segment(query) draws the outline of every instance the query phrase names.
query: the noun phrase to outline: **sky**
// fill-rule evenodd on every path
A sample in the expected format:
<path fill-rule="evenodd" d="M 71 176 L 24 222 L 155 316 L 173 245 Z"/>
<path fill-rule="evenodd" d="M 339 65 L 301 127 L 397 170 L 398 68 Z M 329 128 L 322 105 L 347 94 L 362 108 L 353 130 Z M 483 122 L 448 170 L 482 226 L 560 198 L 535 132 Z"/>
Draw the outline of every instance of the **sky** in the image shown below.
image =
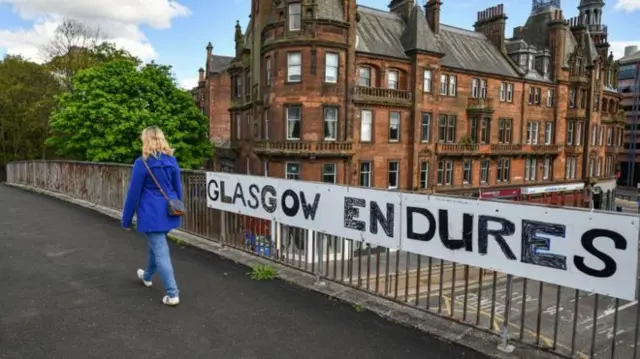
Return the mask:
<path fill-rule="evenodd" d="M 199 68 L 204 66 L 207 42 L 211 41 L 216 55 L 234 55 L 234 27 L 237 19 L 243 27 L 248 23 L 251 0 L 16 0 L 0 0 L 0 56 L 7 54 L 19 54 L 38 62 L 42 61 L 39 50 L 50 38 L 63 17 L 73 17 L 98 27 L 107 38 L 142 59 L 172 66 L 178 83 L 185 88 L 196 86 Z M 616 58 L 622 57 L 625 45 L 640 45 L 640 0 L 607 0 L 602 21 L 609 27 L 609 41 Z M 441 20 L 445 24 L 472 29 L 478 12 L 501 2 L 497 0 L 445 0 L 442 7 Z M 506 37 L 511 37 L 513 27 L 524 24 L 531 10 L 531 0 L 503 0 L 506 15 L 508 16 Z M 579 0 L 561 0 L 565 18 L 576 16 Z M 390 0 L 358 0 L 358 4 L 386 10 Z M 421 4 L 426 0 L 418 0 Z"/>

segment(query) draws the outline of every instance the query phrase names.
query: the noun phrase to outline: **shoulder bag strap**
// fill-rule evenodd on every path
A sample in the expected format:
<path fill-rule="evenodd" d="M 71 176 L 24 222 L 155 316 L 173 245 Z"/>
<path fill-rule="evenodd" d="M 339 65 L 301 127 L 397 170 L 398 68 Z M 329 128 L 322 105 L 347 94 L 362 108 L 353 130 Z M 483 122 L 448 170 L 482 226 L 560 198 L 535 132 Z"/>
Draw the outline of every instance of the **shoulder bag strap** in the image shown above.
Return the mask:
<path fill-rule="evenodd" d="M 160 191 L 166 200 L 169 200 L 168 196 L 166 194 L 160 185 L 156 178 L 153 174 L 151 170 L 146 161 L 147 160 L 142 159 L 142 161 L 144 164 L 147 170 L 147 171 L 150 175 Z"/>

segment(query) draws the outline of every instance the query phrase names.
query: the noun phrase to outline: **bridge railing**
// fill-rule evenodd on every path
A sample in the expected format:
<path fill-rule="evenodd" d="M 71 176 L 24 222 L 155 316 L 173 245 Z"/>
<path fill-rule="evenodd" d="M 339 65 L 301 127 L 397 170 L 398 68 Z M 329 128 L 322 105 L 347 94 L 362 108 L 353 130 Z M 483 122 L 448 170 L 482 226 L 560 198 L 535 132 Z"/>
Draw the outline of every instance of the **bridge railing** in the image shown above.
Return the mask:
<path fill-rule="evenodd" d="M 334 281 L 486 331 L 567 357 L 637 359 L 640 313 L 636 301 L 627 301 L 524 278 L 508 276 L 503 273 L 379 246 L 369 245 L 360 241 L 328 235 L 320 235 L 310 230 L 207 208 L 206 172 L 184 170 L 182 179 L 187 212 L 181 227 L 185 231 Z M 131 166 L 115 164 L 51 161 L 12 162 L 7 167 L 7 183 L 37 188 L 66 195 L 113 209 L 122 209 L 130 177 Z"/>

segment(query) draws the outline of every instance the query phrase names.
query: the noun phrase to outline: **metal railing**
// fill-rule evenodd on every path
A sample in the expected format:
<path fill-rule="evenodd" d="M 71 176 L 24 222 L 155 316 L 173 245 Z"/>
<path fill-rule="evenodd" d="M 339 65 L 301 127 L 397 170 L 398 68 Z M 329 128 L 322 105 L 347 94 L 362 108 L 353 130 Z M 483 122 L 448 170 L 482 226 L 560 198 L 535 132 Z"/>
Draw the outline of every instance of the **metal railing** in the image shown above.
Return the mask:
<path fill-rule="evenodd" d="M 265 220 L 209 209 L 206 198 L 206 173 L 198 171 L 183 171 L 182 176 L 187 213 L 182 222 L 182 230 L 316 275 L 319 279 L 339 282 L 388 299 L 424 310 L 502 336 L 502 340 L 514 340 L 567 357 L 637 359 L 640 311 L 636 301 L 631 302 L 519 277 L 392 249 L 365 244 L 360 241 L 315 233 L 308 229 L 290 227 Z M 11 163 L 7 167 L 8 183 L 30 186 L 67 195 L 71 197 L 115 209 L 121 209 L 130 178 L 131 166 L 97 163 L 32 161 Z"/>

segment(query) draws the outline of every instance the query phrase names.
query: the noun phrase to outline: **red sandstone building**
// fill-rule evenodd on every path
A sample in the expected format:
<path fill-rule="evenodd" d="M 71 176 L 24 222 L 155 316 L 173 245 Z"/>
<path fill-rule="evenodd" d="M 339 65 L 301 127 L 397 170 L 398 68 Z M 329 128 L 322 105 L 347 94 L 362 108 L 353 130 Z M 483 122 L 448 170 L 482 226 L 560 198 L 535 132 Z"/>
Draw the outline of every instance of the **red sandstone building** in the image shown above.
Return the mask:
<path fill-rule="evenodd" d="M 230 97 L 230 78 L 227 70 L 234 57 L 213 55 L 213 47 L 210 42 L 206 48 L 206 63 L 205 68 L 200 68 L 198 86 L 191 90 L 196 105 L 209 120 L 209 138 L 215 148 L 215 151 L 223 154 L 231 150 L 230 135 L 230 119 L 229 115 Z M 228 171 L 234 169 L 234 164 L 227 161 L 220 161 L 218 160 L 213 162 L 213 169 Z"/>
<path fill-rule="evenodd" d="M 577 18 L 564 19 L 559 0 L 533 0 L 532 12 L 525 25 L 516 27 L 511 38 L 505 38 L 507 16 L 501 4 L 479 12 L 473 31 L 440 24 L 440 13 L 446 9 L 439 0 L 429 0 L 423 9 L 414 0 L 391 0 L 387 11 L 357 5 L 355 0 L 253 0 L 249 25 L 244 32 L 236 25 L 236 56 L 229 66 L 231 81 L 231 151 L 217 154 L 219 158 L 235 162 L 235 172 L 295 179 L 413 191 L 508 197 L 582 188 L 585 182 L 596 182 L 604 191 L 615 188 L 616 154 L 622 145 L 623 122 L 618 112 L 620 97 L 617 91 L 617 66 L 609 52 L 606 27 L 600 22 L 604 3 L 600 0 L 582 0 Z"/>

